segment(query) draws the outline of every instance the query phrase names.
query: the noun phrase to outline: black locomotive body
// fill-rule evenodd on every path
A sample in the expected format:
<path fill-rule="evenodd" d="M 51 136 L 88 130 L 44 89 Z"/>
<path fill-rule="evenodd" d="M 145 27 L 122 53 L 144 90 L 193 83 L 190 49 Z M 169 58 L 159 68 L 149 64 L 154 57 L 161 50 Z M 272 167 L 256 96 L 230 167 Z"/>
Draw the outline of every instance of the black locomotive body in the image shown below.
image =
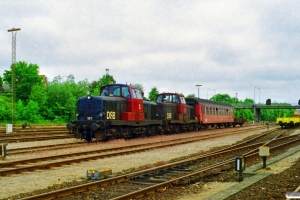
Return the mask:
<path fill-rule="evenodd" d="M 186 105 L 185 102 L 177 101 L 179 94 L 171 93 L 165 93 L 158 96 L 159 100 L 157 103 L 148 101 L 144 101 L 140 90 L 137 88 L 130 85 L 120 84 L 110 84 L 101 88 L 100 92 L 100 96 L 92 96 L 89 94 L 85 97 L 78 98 L 77 113 L 77 119 L 67 124 L 67 127 L 74 137 L 80 139 L 84 139 L 88 141 L 97 140 L 107 140 L 113 138 L 130 138 L 142 136 L 147 136 L 161 134 L 182 132 L 188 130 L 196 129 L 197 121 L 190 119 L 192 107 Z M 173 100 L 167 102 L 161 99 L 167 97 L 174 97 Z"/>

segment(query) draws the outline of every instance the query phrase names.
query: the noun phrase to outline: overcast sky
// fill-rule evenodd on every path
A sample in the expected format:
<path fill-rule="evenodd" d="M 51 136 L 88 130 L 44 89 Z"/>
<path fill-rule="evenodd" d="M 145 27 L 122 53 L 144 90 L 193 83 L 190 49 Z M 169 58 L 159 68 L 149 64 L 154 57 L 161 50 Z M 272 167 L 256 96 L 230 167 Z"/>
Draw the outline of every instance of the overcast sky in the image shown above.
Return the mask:
<path fill-rule="evenodd" d="M 284 102 L 296 104 L 300 98 L 300 82 L 299 78 L 300 70 L 300 13 L 300 1 L 295 1 L 225 0 L 201 0 L 189 1 L 169 0 L 159 1 L 149 0 L 91 1 L 72 0 L 32 1 L 0 0 L 0 76 L 9 69 L 12 62 L 12 34 L 6 31 L 12 28 L 22 28 L 17 34 L 17 47 L 16 60 L 36 64 L 40 67 L 40 74 L 46 75 L 51 82 L 58 75 L 63 76 L 74 75 L 76 82 L 87 79 L 91 82 L 100 78 L 106 73 L 106 67 L 118 83 L 139 83 L 144 86 L 146 97 L 153 87 L 157 87 L 160 92 L 178 92 L 186 95 L 191 94 L 198 96 L 198 88 L 194 85 L 201 84 L 200 97 L 205 99 L 212 97 L 215 93 L 228 94 L 242 100 L 249 98 L 265 103 L 267 98 L 271 98 L 273 102 Z"/>

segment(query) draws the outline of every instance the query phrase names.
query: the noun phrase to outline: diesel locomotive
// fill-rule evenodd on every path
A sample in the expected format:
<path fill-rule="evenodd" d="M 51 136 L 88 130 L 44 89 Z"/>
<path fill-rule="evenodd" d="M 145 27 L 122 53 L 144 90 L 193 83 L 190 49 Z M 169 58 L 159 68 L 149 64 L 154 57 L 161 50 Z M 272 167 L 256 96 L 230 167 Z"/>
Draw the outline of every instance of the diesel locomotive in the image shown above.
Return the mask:
<path fill-rule="evenodd" d="M 84 97 L 79 98 L 77 104 L 76 120 L 72 121 L 67 124 L 67 128 L 74 137 L 78 139 L 83 139 L 87 141 L 98 140 L 104 141 L 106 140 L 124 138 L 132 138 L 144 136 L 149 136 L 163 134 L 168 134 L 199 130 L 204 129 L 210 126 L 215 127 L 223 126 L 228 127 L 238 124 L 242 126 L 246 119 L 234 119 L 234 107 L 230 105 L 222 103 L 196 98 L 185 98 L 181 95 L 177 93 L 162 93 L 156 96 L 156 102 L 147 101 L 143 100 L 143 96 L 140 89 L 131 85 L 123 84 L 110 84 L 101 87 L 99 96 L 93 96 L 90 94 Z"/>

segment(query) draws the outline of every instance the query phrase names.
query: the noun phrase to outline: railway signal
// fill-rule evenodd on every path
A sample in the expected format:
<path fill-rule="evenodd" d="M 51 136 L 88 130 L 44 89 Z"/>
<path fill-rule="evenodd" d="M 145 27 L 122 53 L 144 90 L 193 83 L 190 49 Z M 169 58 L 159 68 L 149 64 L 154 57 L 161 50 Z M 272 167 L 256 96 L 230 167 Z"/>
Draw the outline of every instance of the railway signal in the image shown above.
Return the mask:
<path fill-rule="evenodd" d="M 236 179 L 240 182 L 243 181 L 242 173 L 245 169 L 245 157 L 242 155 L 235 158 L 235 171 L 237 171 L 238 177 L 238 179 Z"/>
<path fill-rule="evenodd" d="M 266 105 L 269 106 L 271 105 L 271 99 L 267 99 L 266 101 Z M 268 116 L 267 129 L 269 129 L 269 113 L 268 111 Z"/>

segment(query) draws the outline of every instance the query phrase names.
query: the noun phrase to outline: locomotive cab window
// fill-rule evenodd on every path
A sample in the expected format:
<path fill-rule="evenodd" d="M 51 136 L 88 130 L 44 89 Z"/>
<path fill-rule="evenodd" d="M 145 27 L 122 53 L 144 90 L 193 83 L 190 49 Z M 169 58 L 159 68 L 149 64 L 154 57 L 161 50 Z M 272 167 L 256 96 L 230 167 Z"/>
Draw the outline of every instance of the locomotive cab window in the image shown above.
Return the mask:
<path fill-rule="evenodd" d="M 121 96 L 120 93 L 120 86 L 110 86 L 110 87 L 109 91 L 110 89 L 109 96 Z"/>
<path fill-rule="evenodd" d="M 102 90 L 100 94 L 100 96 L 108 96 L 108 87 L 107 86 L 103 88 L 102 89 Z"/>
<path fill-rule="evenodd" d="M 180 97 L 181 102 L 182 104 L 186 104 L 185 98 L 184 97 Z"/>
<path fill-rule="evenodd" d="M 128 87 L 122 87 L 122 96 L 128 98 L 130 98 L 130 93 Z"/>
<path fill-rule="evenodd" d="M 143 99 L 143 97 L 141 91 L 138 89 L 132 89 L 133 98 L 139 99 Z"/>

